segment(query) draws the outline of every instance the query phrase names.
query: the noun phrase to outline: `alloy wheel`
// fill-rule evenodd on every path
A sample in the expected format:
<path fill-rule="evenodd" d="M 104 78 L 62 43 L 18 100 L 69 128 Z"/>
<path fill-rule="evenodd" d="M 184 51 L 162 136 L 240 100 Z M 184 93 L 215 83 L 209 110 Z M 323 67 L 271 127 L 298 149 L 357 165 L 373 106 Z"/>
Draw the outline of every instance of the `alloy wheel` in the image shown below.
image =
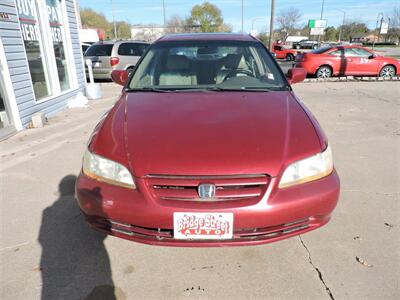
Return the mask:
<path fill-rule="evenodd" d="M 318 79 L 319 78 L 328 78 L 332 76 L 332 72 L 330 68 L 328 67 L 320 67 L 317 71 L 316 75 Z"/>
<path fill-rule="evenodd" d="M 380 72 L 379 76 L 382 77 L 386 78 L 390 78 L 395 76 L 395 70 L 393 66 L 385 66 L 385 68 L 384 66 Z"/>

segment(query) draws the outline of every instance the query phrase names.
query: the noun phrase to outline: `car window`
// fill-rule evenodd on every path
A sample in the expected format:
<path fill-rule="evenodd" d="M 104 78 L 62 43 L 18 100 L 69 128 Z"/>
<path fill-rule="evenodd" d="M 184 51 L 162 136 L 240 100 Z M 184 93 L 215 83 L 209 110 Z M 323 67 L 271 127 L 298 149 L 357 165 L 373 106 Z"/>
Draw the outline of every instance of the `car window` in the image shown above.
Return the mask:
<path fill-rule="evenodd" d="M 257 89 L 283 89 L 287 86 L 278 67 L 261 43 L 257 42 L 231 41 L 173 41 L 156 43 L 152 46 L 138 66 L 128 86 L 132 89 L 155 88 L 160 89 L 196 89 L 217 87 L 221 88 L 238 89 L 252 88 Z"/>
<path fill-rule="evenodd" d="M 367 51 L 363 52 L 359 51 L 364 49 L 356 48 L 345 48 L 345 56 L 350 57 L 367 57 L 371 55 L 368 51 L 368 53 L 369 54 L 365 54 Z"/>
<path fill-rule="evenodd" d="M 142 56 L 148 46 L 147 44 L 137 43 L 121 43 L 118 49 L 118 53 L 119 55 L 132 56 Z"/>
<path fill-rule="evenodd" d="M 320 54 L 324 53 L 329 50 L 333 48 L 331 47 L 327 46 L 329 47 L 323 47 L 316 49 L 312 50 L 311 52 L 315 54 Z"/>
<path fill-rule="evenodd" d="M 83 45 L 81 46 L 82 48 L 82 52 L 85 53 L 86 51 L 90 46 L 88 45 Z"/>
<path fill-rule="evenodd" d="M 283 50 L 282 49 L 282 46 L 274 46 L 274 50 L 279 51 Z"/>
<path fill-rule="evenodd" d="M 349 51 L 349 56 L 366 57 L 368 57 L 372 55 L 370 52 L 364 49 L 360 48 L 347 48 L 346 50 L 348 49 L 352 51 Z"/>
<path fill-rule="evenodd" d="M 85 53 L 85 56 L 111 56 L 112 48 L 113 48 L 113 44 L 104 44 L 102 45 L 93 45 L 89 47 Z"/>
<path fill-rule="evenodd" d="M 343 51 L 339 49 L 337 50 L 335 50 L 328 53 L 329 55 L 336 56 L 342 56 Z"/>

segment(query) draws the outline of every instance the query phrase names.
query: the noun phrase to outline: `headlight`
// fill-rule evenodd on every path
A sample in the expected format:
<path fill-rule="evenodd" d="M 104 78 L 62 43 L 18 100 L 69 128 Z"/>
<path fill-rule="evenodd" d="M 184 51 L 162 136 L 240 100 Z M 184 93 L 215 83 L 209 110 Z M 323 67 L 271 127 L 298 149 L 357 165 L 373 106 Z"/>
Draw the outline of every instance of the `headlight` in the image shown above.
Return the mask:
<path fill-rule="evenodd" d="M 294 185 L 311 181 L 319 179 L 328 175 L 333 171 L 333 161 L 331 149 L 328 145 L 325 151 L 312 156 L 293 163 L 287 167 L 282 176 L 279 184 L 279 188 L 282 188 Z"/>
<path fill-rule="evenodd" d="M 106 182 L 111 184 L 134 189 L 136 188 L 134 181 L 132 176 L 126 167 L 118 163 L 111 160 L 106 159 L 102 157 L 92 153 L 88 150 L 86 150 L 83 160 L 83 173 L 87 176 L 97 180 Z"/>

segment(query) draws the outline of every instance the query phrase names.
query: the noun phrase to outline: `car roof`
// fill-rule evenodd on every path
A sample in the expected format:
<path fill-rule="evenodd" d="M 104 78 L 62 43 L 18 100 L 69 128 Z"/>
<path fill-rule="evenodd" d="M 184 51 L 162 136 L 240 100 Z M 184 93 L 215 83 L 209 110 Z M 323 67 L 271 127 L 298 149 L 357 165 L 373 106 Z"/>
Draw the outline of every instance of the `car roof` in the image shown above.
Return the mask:
<path fill-rule="evenodd" d="M 177 41 L 207 40 L 211 40 L 234 41 L 258 41 L 250 35 L 246 34 L 228 33 L 186 33 L 184 34 L 172 34 L 166 35 L 158 39 L 156 42 Z"/>
<path fill-rule="evenodd" d="M 149 43 L 145 41 L 135 40 L 114 40 L 112 41 L 100 41 L 93 44 L 91 45 L 108 45 L 119 44 L 127 42 L 131 42 L 144 44 L 149 44 Z"/>
<path fill-rule="evenodd" d="M 319 54 L 321 54 L 331 50 L 337 50 L 351 48 L 359 48 L 364 49 L 368 51 L 371 50 L 367 48 L 359 45 L 336 45 L 334 46 L 324 46 L 320 48 L 319 48 L 315 50 L 323 49 L 324 47 L 325 51 L 321 53 Z"/>
<path fill-rule="evenodd" d="M 116 42 L 112 41 L 98 41 L 100 42 L 96 42 L 91 45 L 112 45 Z"/>
<path fill-rule="evenodd" d="M 114 41 L 115 44 L 119 44 L 128 42 L 129 43 L 136 43 L 145 44 L 149 44 L 148 42 L 141 40 L 117 40 L 119 41 Z"/>

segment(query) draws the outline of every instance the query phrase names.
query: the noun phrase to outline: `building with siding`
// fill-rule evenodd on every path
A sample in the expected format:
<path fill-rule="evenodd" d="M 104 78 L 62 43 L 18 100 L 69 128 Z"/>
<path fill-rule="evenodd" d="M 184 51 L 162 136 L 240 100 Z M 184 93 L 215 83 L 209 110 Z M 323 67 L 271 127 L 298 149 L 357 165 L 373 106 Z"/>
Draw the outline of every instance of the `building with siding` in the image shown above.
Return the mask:
<path fill-rule="evenodd" d="M 22 129 L 30 123 L 33 115 L 38 112 L 42 112 L 49 116 L 65 108 L 69 99 L 75 97 L 77 93 L 84 90 L 86 83 L 84 66 L 79 37 L 79 29 L 77 17 L 79 13 L 76 0 L 0 0 L 0 134 L 0 138 Z"/>

